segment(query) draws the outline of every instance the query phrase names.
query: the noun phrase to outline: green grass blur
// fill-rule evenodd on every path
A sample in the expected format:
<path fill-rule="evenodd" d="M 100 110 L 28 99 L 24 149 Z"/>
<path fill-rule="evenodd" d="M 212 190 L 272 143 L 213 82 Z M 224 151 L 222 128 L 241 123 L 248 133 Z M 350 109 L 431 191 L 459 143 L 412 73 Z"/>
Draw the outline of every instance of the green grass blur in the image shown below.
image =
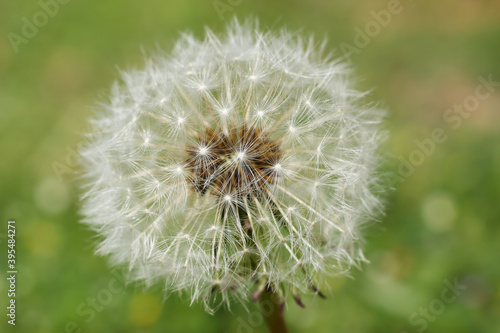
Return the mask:
<path fill-rule="evenodd" d="M 341 56 L 340 43 L 354 45 L 355 32 L 374 20 L 371 11 L 386 10 L 389 0 L 330 1 L 326 0 L 262 0 L 96 1 L 68 1 L 25 43 L 19 44 L 17 54 L 8 39 L 9 33 L 22 34 L 23 16 L 31 20 L 41 9 L 38 0 L 0 2 L 0 209 L 1 226 L 0 331 L 39 333 L 89 332 L 266 332 L 264 327 L 249 328 L 259 323 L 258 308 L 250 303 L 250 315 L 239 306 L 208 316 L 199 304 L 190 307 L 187 300 L 173 296 L 164 301 L 160 288 L 145 290 L 137 286 L 123 287 L 103 258 L 92 255 L 95 235 L 78 222 L 78 192 L 74 181 L 72 151 L 76 149 L 95 100 L 105 93 L 122 69 L 142 66 L 143 50 L 154 50 L 158 44 L 168 49 L 181 31 L 192 31 L 200 38 L 206 25 L 220 32 L 232 16 L 260 18 L 261 26 L 273 29 L 283 26 L 329 40 L 329 48 Z M 327 300 L 305 296 L 306 310 L 290 302 L 286 314 L 292 332 L 395 332 L 500 332 L 500 85 L 459 123 L 444 120 L 446 110 L 474 95 L 480 76 L 500 82 L 500 1 L 488 0 L 401 0 L 402 10 L 351 58 L 361 89 L 373 89 L 372 97 L 390 110 L 386 123 L 390 134 L 387 149 L 394 157 L 385 168 L 397 179 L 402 158 L 418 160 L 418 143 L 432 137 L 433 129 L 442 128 L 447 137 L 405 178 L 394 181 L 394 191 L 388 195 L 387 215 L 367 230 L 367 258 L 372 262 L 353 272 L 353 279 L 331 279 Z M 17 324 L 14 330 L 6 322 L 6 220 L 17 220 Z M 455 300 L 442 303 L 443 291 L 455 281 L 468 287 Z M 59 182 L 53 163 L 67 171 Z M 216 5 L 223 3 L 225 12 L 219 13 Z M 420 311 L 430 308 L 427 319 Z"/>

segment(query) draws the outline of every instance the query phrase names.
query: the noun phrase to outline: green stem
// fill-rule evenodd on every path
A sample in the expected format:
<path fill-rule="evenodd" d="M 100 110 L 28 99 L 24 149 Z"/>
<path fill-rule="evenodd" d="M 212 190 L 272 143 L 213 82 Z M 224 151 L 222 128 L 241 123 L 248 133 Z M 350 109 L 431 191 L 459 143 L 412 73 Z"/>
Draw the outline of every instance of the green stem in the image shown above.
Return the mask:
<path fill-rule="evenodd" d="M 259 299 L 259 302 L 261 306 L 263 315 L 266 320 L 269 329 L 271 333 L 288 333 L 282 310 L 283 299 L 278 295 L 274 292 L 270 290 L 265 290 Z"/>

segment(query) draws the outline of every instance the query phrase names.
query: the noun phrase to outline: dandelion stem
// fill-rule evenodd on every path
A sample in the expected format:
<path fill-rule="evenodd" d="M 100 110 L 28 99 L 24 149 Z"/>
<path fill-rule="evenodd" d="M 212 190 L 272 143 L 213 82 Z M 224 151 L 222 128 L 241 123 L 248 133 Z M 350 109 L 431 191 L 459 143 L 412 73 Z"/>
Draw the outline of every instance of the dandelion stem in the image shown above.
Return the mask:
<path fill-rule="evenodd" d="M 271 290 L 267 289 L 261 296 L 259 299 L 259 302 L 261 306 L 263 315 L 266 320 L 267 325 L 271 333 L 287 333 L 288 331 L 286 324 L 284 319 L 283 310 L 284 301 L 282 297 L 275 292 Z"/>

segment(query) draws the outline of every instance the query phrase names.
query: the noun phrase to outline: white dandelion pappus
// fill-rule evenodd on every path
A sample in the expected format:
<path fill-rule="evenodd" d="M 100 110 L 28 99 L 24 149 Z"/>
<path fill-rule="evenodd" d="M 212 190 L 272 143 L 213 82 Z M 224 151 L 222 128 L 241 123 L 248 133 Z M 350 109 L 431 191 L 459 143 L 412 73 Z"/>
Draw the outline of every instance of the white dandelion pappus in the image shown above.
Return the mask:
<path fill-rule="evenodd" d="M 233 297 L 244 299 L 253 291 L 259 293 L 266 286 L 280 295 L 318 290 L 327 275 L 342 275 L 364 258 L 360 248 L 363 226 L 372 219 L 380 206 L 376 193 L 378 179 L 375 173 L 378 162 L 377 151 L 381 137 L 378 127 L 383 114 L 379 109 L 363 102 L 365 94 L 353 89 L 349 70 L 346 65 L 322 56 L 324 47 L 285 31 L 275 34 L 259 32 L 256 25 L 234 22 L 220 38 L 209 30 L 203 42 L 184 34 L 169 55 L 160 54 L 148 61 L 145 69 L 123 73 L 123 84 L 114 86 L 109 101 L 99 108 L 89 139 L 91 143 L 82 154 L 85 182 L 83 212 L 85 222 L 96 230 L 101 240 L 97 253 L 110 256 L 113 264 L 130 266 L 130 279 L 153 283 L 164 280 L 167 291 L 187 291 L 193 301 L 202 299 L 210 311 L 222 302 L 214 303 L 211 294 L 222 295 L 223 304 Z"/>

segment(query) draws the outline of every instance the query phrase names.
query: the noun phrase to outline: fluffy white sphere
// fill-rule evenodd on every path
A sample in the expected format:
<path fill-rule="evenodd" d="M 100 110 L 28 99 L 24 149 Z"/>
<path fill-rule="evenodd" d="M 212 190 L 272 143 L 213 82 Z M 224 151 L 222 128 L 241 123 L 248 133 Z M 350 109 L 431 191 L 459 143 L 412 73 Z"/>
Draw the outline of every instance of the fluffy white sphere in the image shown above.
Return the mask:
<path fill-rule="evenodd" d="M 84 221 L 99 233 L 98 254 L 110 255 L 113 264 L 129 265 L 131 279 L 152 283 L 159 280 L 166 282 L 167 291 L 181 290 L 188 292 L 193 300 L 203 299 L 210 309 L 213 305 L 211 294 L 221 295 L 221 300 L 228 301 L 231 295 L 243 298 L 266 287 L 280 294 L 317 289 L 325 275 L 345 275 L 351 266 L 364 258 L 360 248 L 362 227 L 372 219 L 380 204 L 374 193 L 377 188 L 377 151 L 380 141 L 379 125 L 383 112 L 363 101 L 364 95 L 353 88 L 349 71 L 345 64 L 323 57 L 323 46 L 284 31 L 277 34 L 259 32 L 255 24 L 241 24 L 234 22 L 223 35 L 217 36 L 208 30 L 203 41 L 183 34 L 170 54 L 159 54 L 148 61 L 144 69 L 123 73 L 122 83 L 113 87 L 109 101 L 101 105 L 92 124 L 88 147 L 81 153 L 85 179 L 83 209 Z"/>

